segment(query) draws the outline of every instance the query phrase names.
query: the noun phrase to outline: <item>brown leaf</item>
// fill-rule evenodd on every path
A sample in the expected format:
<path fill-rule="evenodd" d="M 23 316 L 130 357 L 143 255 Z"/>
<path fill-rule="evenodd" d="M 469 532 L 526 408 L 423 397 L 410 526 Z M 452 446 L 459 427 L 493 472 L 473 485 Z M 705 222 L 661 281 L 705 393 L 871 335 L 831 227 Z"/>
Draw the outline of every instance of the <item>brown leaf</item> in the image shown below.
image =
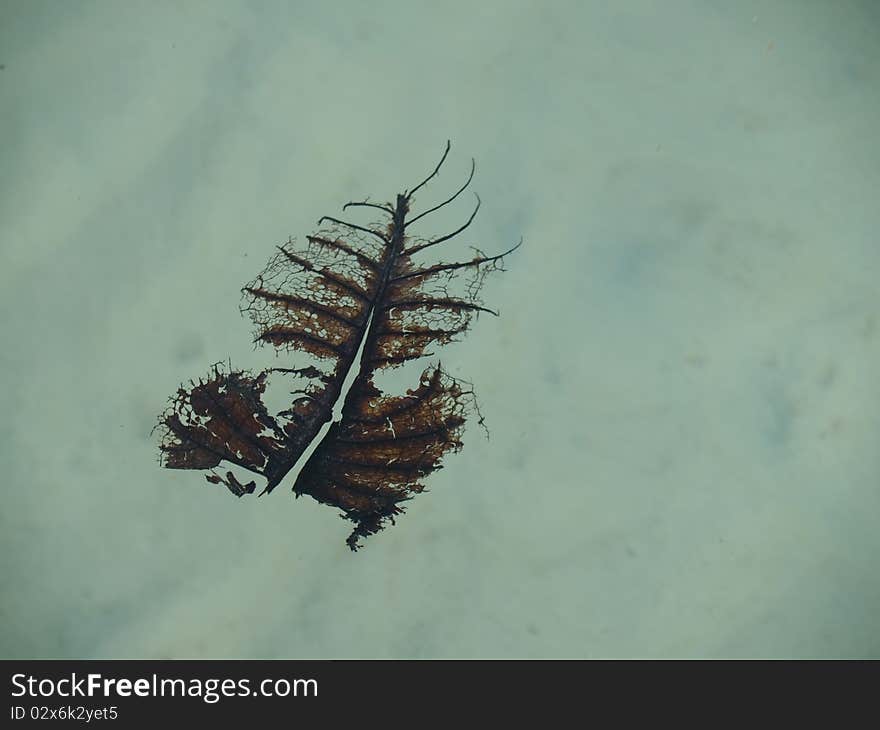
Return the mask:
<path fill-rule="evenodd" d="M 382 394 L 372 381 L 376 372 L 433 354 L 430 350 L 458 339 L 480 312 L 497 314 L 480 303 L 478 292 L 486 274 L 501 267 L 504 254 L 488 257 L 479 252 L 469 261 L 433 264 L 415 263 L 413 257 L 460 234 L 472 223 L 480 202 L 466 223 L 448 235 L 411 242 L 406 227 L 457 199 L 474 174 L 447 200 L 407 221 L 413 195 L 437 174 L 449 151 L 449 143 L 434 172 L 410 191 L 397 195 L 394 204 L 350 203 L 343 207 L 367 207 L 381 210 L 390 219 L 385 226 L 365 226 L 326 216 L 318 224 L 327 223 L 299 249 L 292 240 L 281 246 L 261 274 L 243 289 L 244 307 L 255 325 L 254 341 L 311 358 L 314 363 L 296 368 L 270 368 L 254 374 L 215 367 L 210 378 L 180 389 L 163 416 L 162 462 L 171 469 L 212 469 L 224 461 L 265 478 L 268 493 L 290 472 L 330 418 L 342 398 L 342 418 L 332 424 L 299 472 L 293 488 L 297 496 L 305 494 L 341 510 L 356 525 L 347 542 L 354 551 L 360 538 L 375 533 L 404 510 L 399 504 L 424 489 L 423 478 L 440 467 L 444 454 L 461 449 L 461 434 L 466 418 L 475 407 L 474 394 L 435 365 L 424 370 L 419 385 L 402 397 Z M 293 391 L 290 405 L 272 416 L 263 402 L 268 380 L 291 377 L 307 384 Z M 230 470 L 224 477 L 210 472 L 208 482 L 224 485 L 238 497 L 255 492 L 256 482 L 241 483 Z M 463 293 L 452 292 L 451 283 L 463 273 L 466 277 Z M 348 393 L 342 392 L 350 372 L 355 375 Z"/>

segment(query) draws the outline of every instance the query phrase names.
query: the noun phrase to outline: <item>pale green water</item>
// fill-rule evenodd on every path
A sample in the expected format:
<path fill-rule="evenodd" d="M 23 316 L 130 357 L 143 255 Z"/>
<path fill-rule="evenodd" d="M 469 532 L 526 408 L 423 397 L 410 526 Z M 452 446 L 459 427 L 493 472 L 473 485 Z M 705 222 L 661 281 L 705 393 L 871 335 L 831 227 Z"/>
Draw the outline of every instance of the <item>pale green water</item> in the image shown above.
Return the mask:
<path fill-rule="evenodd" d="M 880 652 L 880 532 L 880 301 L 878 297 L 880 12 L 874 2 L 511 2 L 261 3 L 0 2 L 0 311 L 3 498 L 0 656 L 221 657 L 879 656 Z M 195 473 L 161 470 L 151 429 L 173 389 L 220 359 L 256 368 L 273 362 L 269 353 L 250 349 L 250 324 L 238 315 L 238 291 L 288 235 L 303 236 L 350 199 L 387 200 L 429 170 L 451 136 L 453 152 L 425 203 L 457 188 L 475 155 L 482 210 L 466 243 L 496 253 L 523 236 L 526 244 L 483 292 L 501 319 L 481 318 L 466 341 L 443 352 L 444 365 L 473 381 L 492 435 L 488 443 L 475 428 L 401 520 L 352 556 L 344 545 L 347 526 L 328 508 L 290 496 L 289 481 L 267 498 L 236 500 Z M 468 201 L 426 234 L 468 215 Z"/>

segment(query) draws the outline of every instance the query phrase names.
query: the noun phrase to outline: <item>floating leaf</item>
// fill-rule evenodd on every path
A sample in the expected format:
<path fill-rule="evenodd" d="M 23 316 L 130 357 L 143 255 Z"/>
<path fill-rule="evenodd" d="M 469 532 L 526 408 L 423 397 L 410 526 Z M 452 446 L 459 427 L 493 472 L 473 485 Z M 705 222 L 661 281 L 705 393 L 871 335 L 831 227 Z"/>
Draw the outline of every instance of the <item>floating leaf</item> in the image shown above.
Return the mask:
<path fill-rule="evenodd" d="M 479 209 L 479 200 L 467 221 L 452 233 L 431 239 L 410 239 L 408 226 L 454 201 L 469 186 L 475 170 L 450 198 L 409 219 L 412 197 L 437 174 L 449 152 L 450 143 L 433 172 L 411 190 L 397 195 L 394 203 L 351 202 L 344 206 L 379 209 L 387 222 L 370 227 L 327 216 L 318 221 L 321 228 L 298 246 L 291 240 L 279 247 L 263 272 L 243 288 L 244 310 L 255 324 L 255 342 L 309 358 L 313 363 L 297 368 L 268 368 L 256 374 L 214 367 L 210 377 L 178 390 L 160 421 L 164 431 L 161 448 L 163 466 L 180 469 L 212 469 L 224 461 L 257 475 L 267 482 L 261 493 L 271 492 L 294 467 L 342 403 L 340 420 L 333 422 L 298 473 L 292 491 L 342 509 L 343 516 L 356 524 L 347 544 L 356 551 L 359 539 L 376 532 L 404 510 L 399 504 L 424 489 L 423 478 L 440 467 L 443 455 L 461 448 L 461 433 L 467 416 L 477 408 L 472 391 L 434 364 L 424 369 L 418 384 L 403 395 L 384 395 L 373 382 L 378 373 L 433 354 L 429 349 L 456 340 L 480 312 L 496 313 L 483 306 L 477 295 L 486 273 L 502 268 L 503 257 L 519 247 L 491 257 L 478 251 L 470 261 L 423 263 L 420 254 L 466 231 Z M 267 385 L 276 380 L 298 384 L 290 403 L 273 415 L 266 404 Z M 223 484 L 238 497 L 255 492 L 255 480 L 243 485 L 230 470 L 223 476 L 212 470 L 206 477 L 210 483 Z M 463 291 L 455 291 L 453 284 L 463 276 Z"/>

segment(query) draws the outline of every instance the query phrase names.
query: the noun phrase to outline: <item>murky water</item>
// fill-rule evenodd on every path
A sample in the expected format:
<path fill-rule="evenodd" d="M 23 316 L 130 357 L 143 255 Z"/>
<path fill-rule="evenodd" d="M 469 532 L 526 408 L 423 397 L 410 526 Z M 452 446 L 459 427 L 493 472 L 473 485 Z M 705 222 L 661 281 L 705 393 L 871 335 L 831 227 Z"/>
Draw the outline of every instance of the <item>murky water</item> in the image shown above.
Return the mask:
<path fill-rule="evenodd" d="M 290 3 L 170 4 L 7 2 L 0 5 L 0 270 L 2 311 L 0 460 L 4 478 L 0 654 L 9 657 L 358 657 L 877 656 L 880 651 L 880 584 L 876 577 L 880 499 L 879 190 L 877 12 L 876 4 L 645 2 L 578 2 L 384 3 L 317 4 L 307 12 Z M 251 325 L 239 315 L 239 290 L 290 235 L 301 239 L 348 200 L 389 200 L 432 168 L 448 137 L 453 151 L 423 204 L 440 201 L 459 186 L 475 156 L 482 209 L 470 231 L 443 255 L 448 260 L 526 243 L 485 286 L 484 299 L 501 317 L 481 317 L 465 340 L 438 353 L 449 372 L 473 382 L 491 437 L 475 426 L 403 517 L 352 555 L 343 543 L 349 527 L 330 508 L 290 495 L 291 477 L 269 496 L 236 498 L 198 473 L 160 469 L 152 427 L 178 384 L 203 375 L 218 360 L 254 369 L 288 362 L 251 345 Z M 441 234 L 468 218 L 472 198 L 429 225 L 422 235 Z"/>

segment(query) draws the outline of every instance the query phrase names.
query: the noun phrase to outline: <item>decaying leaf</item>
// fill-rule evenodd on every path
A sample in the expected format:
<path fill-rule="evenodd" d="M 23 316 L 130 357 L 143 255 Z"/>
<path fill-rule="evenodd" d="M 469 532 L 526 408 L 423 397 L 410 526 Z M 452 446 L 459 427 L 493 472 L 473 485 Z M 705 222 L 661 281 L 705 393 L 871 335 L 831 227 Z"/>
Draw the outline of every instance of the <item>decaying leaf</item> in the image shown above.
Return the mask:
<path fill-rule="evenodd" d="M 484 307 L 477 296 L 485 274 L 501 268 L 503 257 L 519 247 L 491 257 L 477 251 L 470 261 L 430 263 L 422 254 L 466 231 L 479 209 L 479 201 L 467 221 L 454 232 L 431 239 L 412 239 L 407 232 L 412 224 L 455 200 L 469 186 L 475 170 L 450 198 L 410 218 L 412 197 L 438 173 L 450 150 L 449 144 L 434 171 L 411 190 L 397 195 L 394 203 L 351 202 L 344 206 L 377 209 L 385 216 L 386 224 L 362 225 L 326 216 L 319 221 L 320 228 L 299 247 L 291 240 L 279 247 L 264 271 L 243 289 L 244 309 L 255 323 L 255 341 L 310 360 L 308 365 L 268 368 L 256 374 L 214 367 L 208 377 L 179 390 L 160 419 L 162 464 L 175 469 L 213 469 L 225 461 L 265 479 L 264 493 L 271 492 L 297 464 L 342 403 L 340 418 L 333 422 L 300 469 L 292 490 L 342 510 L 343 516 L 356 524 L 347 544 L 356 551 L 359 539 L 377 532 L 403 510 L 399 504 L 424 489 L 423 478 L 440 467 L 444 454 L 460 449 L 463 424 L 476 405 L 469 387 L 446 374 L 438 364 L 425 368 L 416 384 L 403 395 L 385 395 L 374 382 L 381 372 L 434 353 L 429 349 L 456 340 L 480 312 L 496 313 Z M 296 384 L 290 403 L 273 415 L 266 404 L 266 385 L 277 379 Z M 255 492 L 257 481 L 242 484 L 231 470 L 205 476 L 240 497 Z"/>

